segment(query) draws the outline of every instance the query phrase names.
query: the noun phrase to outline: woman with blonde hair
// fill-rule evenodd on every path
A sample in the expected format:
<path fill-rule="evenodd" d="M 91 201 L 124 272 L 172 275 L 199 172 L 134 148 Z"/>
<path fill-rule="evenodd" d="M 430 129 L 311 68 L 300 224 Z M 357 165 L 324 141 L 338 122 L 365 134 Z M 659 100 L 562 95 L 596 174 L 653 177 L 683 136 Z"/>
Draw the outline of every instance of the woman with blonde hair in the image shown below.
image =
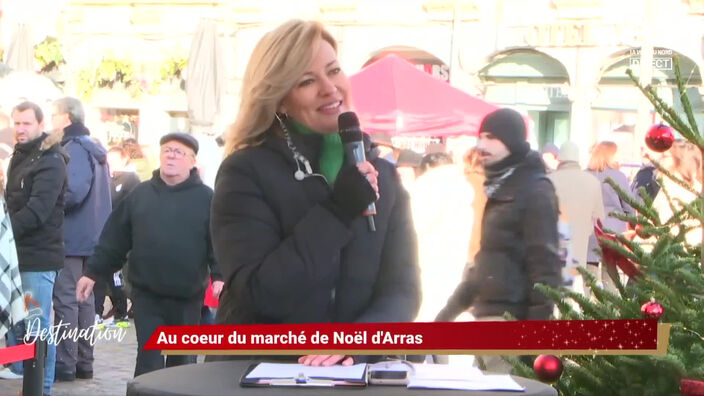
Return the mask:
<path fill-rule="evenodd" d="M 605 217 L 603 221 L 603 228 L 618 233 L 627 231 L 627 223 L 608 215 L 613 212 L 634 214 L 633 208 L 620 198 L 616 191 L 606 180 L 610 178 L 624 191 L 629 191 L 629 184 L 627 176 L 619 170 L 620 166 L 616 158 L 618 147 L 613 141 L 602 141 L 593 148 L 588 165 L 587 171 L 595 176 L 599 181 L 601 185 Z M 619 275 L 616 271 L 611 271 L 609 277 L 609 269 L 602 264 L 601 277 L 598 270 L 600 258 L 597 252 L 597 240 L 593 233 L 589 239 L 587 254 L 587 267 L 597 279 L 601 279 L 605 287 L 610 290 L 616 290 L 611 278 Z"/>
<path fill-rule="evenodd" d="M 675 176 L 686 183 L 698 192 L 702 190 L 702 157 L 701 152 L 697 146 L 687 141 L 677 140 L 669 151 L 668 165 L 663 165 Z M 662 175 L 662 187 L 660 192 L 656 197 L 653 204 L 659 215 L 661 222 L 667 222 L 672 217 L 673 213 L 670 203 L 678 210 L 682 209 L 682 203 L 690 203 L 697 198 L 696 194 L 682 186 L 666 175 Z M 701 224 L 698 220 L 688 219 L 683 222 L 686 226 L 697 227 L 686 234 L 685 239 L 691 246 L 702 242 L 702 235 Z M 671 203 L 668 199 L 663 190 L 670 196 Z"/>
<path fill-rule="evenodd" d="M 373 155 L 368 137 L 363 136 L 368 161 L 356 165 L 344 165 L 344 151 L 338 131 L 338 116 L 350 110 L 349 82 L 337 58 L 336 42 L 320 23 L 291 20 L 265 35 L 255 47 L 244 75 L 239 113 L 226 138 L 226 157 L 220 167 L 215 184 L 211 220 L 214 252 L 226 286 L 220 301 L 216 322 L 223 324 L 342 322 L 410 322 L 416 315 L 420 300 L 416 242 L 408 197 L 392 164 Z M 343 355 L 306 355 L 298 362 L 309 365 L 353 364 L 353 358 Z M 370 229 L 363 213 L 370 203 L 376 204 L 376 232 Z"/>

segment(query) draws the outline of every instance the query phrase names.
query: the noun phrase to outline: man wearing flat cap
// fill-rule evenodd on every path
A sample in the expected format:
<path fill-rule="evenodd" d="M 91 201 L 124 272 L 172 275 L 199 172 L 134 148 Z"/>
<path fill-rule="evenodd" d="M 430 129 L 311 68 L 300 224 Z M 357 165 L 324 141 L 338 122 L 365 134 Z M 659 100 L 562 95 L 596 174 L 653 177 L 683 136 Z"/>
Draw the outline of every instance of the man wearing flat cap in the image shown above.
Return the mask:
<path fill-rule="evenodd" d="M 107 220 L 94 254 L 88 263 L 77 288 L 77 298 L 82 301 L 88 298 L 97 279 L 104 279 L 120 269 L 129 252 L 130 269 L 128 278 L 132 285 L 138 348 L 135 376 L 166 367 L 196 362 L 194 356 L 168 356 L 166 360 L 157 350 L 146 351 L 142 348 L 157 327 L 163 325 L 198 325 L 209 276 L 213 278 L 213 288 L 216 299 L 222 289 L 221 277 L 214 260 L 209 229 L 210 207 L 213 191 L 203 184 L 195 167 L 198 141 L 190 135 L 183 133 L 169 133 L 160 139 L 160 168 L 154 171 L 151 179 L 140 184 L 115 209 Z"/>
<path fill-rule="evenodd" d="M 478 147 L 486 177 L 484 185 L 487 198 L 483 216 L 480 249 L 475 257 L 475 264 L 466 275 L 437 317 L 438 322 L 452 320 L 467 308 L 479 320 L 502 320 L 505 311 L 520 320 L 548 320 L 553 312 L 553 305 L 550 299 L 533 287 L 539 283 L 557 287 L 561 284 L 561 263 L 558 252 L 558 206 L 555 191 L 549 179 L 539 153 L 531 150 L 526 140 L 526 130 L 523 117 L 512 109 L 500 109 L 486 116 L 480 125 Z M 509 368 L 496 357 L 483 359 L 487 369 L 493 371 L 503 371 Z"/>

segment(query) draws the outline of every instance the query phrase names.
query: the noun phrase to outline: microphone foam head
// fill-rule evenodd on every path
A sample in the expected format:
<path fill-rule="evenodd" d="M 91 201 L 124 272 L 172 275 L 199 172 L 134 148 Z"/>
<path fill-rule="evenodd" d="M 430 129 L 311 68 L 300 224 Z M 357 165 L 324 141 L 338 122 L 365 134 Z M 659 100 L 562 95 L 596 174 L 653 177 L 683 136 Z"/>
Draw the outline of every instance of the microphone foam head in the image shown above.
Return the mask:
<path fill-rule="evenodd" d="M 342 130 L 355 127 L 359 128 L 360 124 L 358 118 L 354 112 L 350 111 L 342 113 L 338 116 L 338 126 L 340 130 Z"/>
<path fill-rule="evenodd" d="M 355 113 L 350 111 L 343 113 L 338 116 L 338 127 L 340 135 L 342 139 L 343 143 L 357 141 L 362 141 L 362 134 L 358 118 Z"/>

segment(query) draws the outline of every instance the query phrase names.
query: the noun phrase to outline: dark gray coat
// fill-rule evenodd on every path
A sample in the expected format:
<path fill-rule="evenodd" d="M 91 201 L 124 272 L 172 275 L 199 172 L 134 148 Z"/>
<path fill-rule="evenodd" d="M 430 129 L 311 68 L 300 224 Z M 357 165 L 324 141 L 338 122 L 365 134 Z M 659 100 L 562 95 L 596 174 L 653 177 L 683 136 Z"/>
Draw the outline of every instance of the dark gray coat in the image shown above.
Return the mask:
<path fill-rule="evenodd" d="M 365 218 L 358 217 L 348 227 L 321 203 L 330 198 L 331 189 L 323 177 L 315 176 L 298 181 L 293 178 L 296 165 L 284 139 L 268 131 L 263 144 L 238 151 L 226 158 L 220 167 L 216 181 L 211 217 L 214 253 L 222 271 L 226 289 L 220 300 L 217 322 L 226 324 L 339 322 L 397 322 L 413 320 L 419 307 L 420 294 L 415 235 L 411 218 L 408 194 L 402 187 L 393 165 L 382 159 L 370 159 L 379 172 L 380 199 L 376 203 L 376 232 L 369 232 Z M 293 133 L 292 137 L 298 149 L 317 167 L 317 154 L 320 141 L 319 136 L 303 136 Z"/>
<path fill-rule="evenodd" d="M 558 254 L 558 236 L 557 232 L 558 210 L 557 198 L 552 184 L 545 175 L 545 169 L 537 152 L 530 152 L 487 202 L 483 217 L 480 249 L 475 259 L 475 265 L 456 290 L 437 320 L 450 320 L 471 305 L 474 316 L 501 316 L 507 311 L 518 319 L 549 319 L 554 304 L 533 286 L 539 282 L 557 288 L 561 283 L 561 264 Z"/>

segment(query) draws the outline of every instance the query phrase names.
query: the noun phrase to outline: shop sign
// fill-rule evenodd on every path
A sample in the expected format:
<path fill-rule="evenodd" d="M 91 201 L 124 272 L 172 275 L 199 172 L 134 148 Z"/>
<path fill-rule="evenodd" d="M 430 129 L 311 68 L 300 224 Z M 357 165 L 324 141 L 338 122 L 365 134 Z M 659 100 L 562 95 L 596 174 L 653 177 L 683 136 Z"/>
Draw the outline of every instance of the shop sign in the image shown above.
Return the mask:
<path fill-rule="evenodd" d="M 445 82 L 449 82 L 449 67 L 444 64 L 416 64 L 415 66 L 419 69 L 424 71 L 429 74 Z"/>

